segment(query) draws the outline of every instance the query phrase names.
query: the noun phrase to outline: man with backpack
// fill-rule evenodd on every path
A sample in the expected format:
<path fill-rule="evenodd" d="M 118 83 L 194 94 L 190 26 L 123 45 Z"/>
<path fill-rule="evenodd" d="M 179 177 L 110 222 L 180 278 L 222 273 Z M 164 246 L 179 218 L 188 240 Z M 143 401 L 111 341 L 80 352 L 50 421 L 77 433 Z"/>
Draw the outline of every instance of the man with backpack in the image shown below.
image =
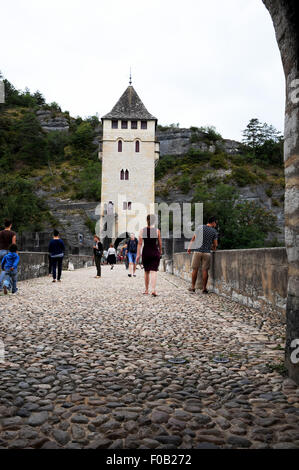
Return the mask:
<path fill-rule="evenodd" d="M 138 241 L 134 233 L 132 233 L 128 242 L 127 247 L 127 256 L 129 263 L 129 269 L 130 273 L 128 275 L 129 277 L 136 276 L 135 271 L 136 273 L 136 263 L 137 251 Z"/>

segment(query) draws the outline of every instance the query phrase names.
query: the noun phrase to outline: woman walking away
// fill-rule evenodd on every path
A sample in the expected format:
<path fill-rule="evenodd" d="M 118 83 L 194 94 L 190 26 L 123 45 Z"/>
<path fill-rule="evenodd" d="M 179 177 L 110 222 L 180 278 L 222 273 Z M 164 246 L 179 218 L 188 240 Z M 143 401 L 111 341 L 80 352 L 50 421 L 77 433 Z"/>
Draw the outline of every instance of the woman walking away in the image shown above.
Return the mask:
<path fill-rule="evenodd" d="M 111 242 L 109 249 L 108 248 L 108 253 L 107 264 L 110 264 L 111 266 L 111 271 L 114 267 L 114 264 L 116 264 L 116 252 L 115 248 L 114 248 L 112 243 Z"/>
<path fill-rule="evenodd" d="M 100 278 L 101 276 L 101 263 L 103 252 L 103 246 L 98 236 L 96 235 L 94 235 L 94 247 L 93 245 L 94 260 L 96 265 L 97 273 L 96 278 Z"/>
<path fill-rule="evenodd" d="M 140 257 L 141 248 L 143 243 L 142 258 L 142 263 L 144 268 L 145 290 L 144 294 L 148 294 L 149 284 L 151 280 L 152 295 L 156 297 L 157 296 L 156 289 L 157 273 L 162 253 L 162 244 L 160 230 L 154 227 L 156 219 L 156 215 L 147 215 L 147 227 L 145 227 L 140 231 L 138 244 L 137 257 L 137 264 Z"/>
<path fill-rule="evenodd" d="M 51 256 L 52 264 L 53 282 L 56 282 L 56 268 L 58 265 L 58 273 L 57 280 L 60 282 L 61 279 L 62 265 L 65 249 L 65 246 L 62 240 L 60 239 L 58 230 L 54 230 L 53 235 L 53 239 L 50 241 L 48 250 Z"/>

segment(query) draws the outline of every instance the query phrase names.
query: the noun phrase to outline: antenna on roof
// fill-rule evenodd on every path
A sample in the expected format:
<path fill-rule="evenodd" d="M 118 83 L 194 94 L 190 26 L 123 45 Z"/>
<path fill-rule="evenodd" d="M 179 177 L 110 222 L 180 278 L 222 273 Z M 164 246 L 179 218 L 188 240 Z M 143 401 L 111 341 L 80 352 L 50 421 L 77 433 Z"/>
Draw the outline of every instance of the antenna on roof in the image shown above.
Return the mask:
<path fill-rule="evenodd" d="M 132 84 L 132 79 L 131 68 L 130 66 L 130 72 L 129 83 L 130 87 Z"/>

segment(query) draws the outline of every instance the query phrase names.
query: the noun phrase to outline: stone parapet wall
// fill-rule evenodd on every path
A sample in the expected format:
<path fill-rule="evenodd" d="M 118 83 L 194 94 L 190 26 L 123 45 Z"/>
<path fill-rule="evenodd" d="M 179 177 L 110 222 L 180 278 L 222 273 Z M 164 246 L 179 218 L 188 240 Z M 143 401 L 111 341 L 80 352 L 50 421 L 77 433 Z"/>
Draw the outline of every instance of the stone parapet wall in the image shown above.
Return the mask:
<path fill-rule="evenodd" d="M 276 312 L 284 318 L 286 309 L 288 274 L 287 257 L 285 248 L 263 248 L 261 249 L 231 250 L 218 251 L 212 254 L 212 258 L 208 288 L 212 291 L 236 301 L 249 307 L 256 308 L 260 310 Z M 192 255 L 188 255 L 185 251 L 185 253 L 175 253 L 173 256 L 173 274 L 191 282 L 191 263 Z"/>
<path fill-rule="evenodd" d="M 44 252 L 19 252 L 20 257 L 20 261 L 18 269 L 18 280 L 24 280 L 48 275 L 48 253 Z M 92 256 L 84 255 L 65 255 L 63 262 L 63 269 L 67 269 L 71 270 L 91 266 L 92 264 Z"/>

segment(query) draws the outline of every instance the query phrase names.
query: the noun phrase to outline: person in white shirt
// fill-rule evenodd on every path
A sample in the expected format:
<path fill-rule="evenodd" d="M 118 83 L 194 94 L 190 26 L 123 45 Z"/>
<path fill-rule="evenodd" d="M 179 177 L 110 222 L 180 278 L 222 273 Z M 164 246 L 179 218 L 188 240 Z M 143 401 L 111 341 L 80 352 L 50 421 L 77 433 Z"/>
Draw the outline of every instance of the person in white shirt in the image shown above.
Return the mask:
<path fill-rule="evenodd" d="M 113 269 L 114 265 L 115 263 L 116 265 L 116 251 L 113 245 L 114 244 L 110 244 L 108 251 L 107 263 L 111 265 L 111 270 Z"/>

